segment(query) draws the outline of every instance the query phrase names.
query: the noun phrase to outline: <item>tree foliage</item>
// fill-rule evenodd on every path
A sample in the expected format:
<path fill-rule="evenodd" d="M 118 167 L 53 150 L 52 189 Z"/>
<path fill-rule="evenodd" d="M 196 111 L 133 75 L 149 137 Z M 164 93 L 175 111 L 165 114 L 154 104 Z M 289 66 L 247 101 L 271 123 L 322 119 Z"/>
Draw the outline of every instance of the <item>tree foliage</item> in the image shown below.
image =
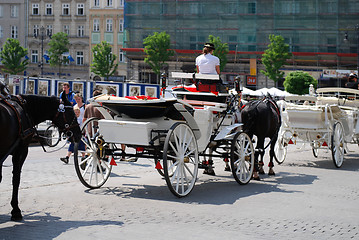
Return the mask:
<path fill-rule="evenodd" d="M 297 94 L 301 95 L 310 93 L 309 92 L 309 88 L 310 84 L 313 84 L 313 87 L 316 88 L 318 83 L 317 80 L 306 72 L 300 71 L 294 71 L 296 72 L 291 72 L 287 75 L 283 84 L 285 88 L 286 91 L 293 94 Z"/>
<path fill-rule="evenodd" d="M 174 51 L 170 49 L 170 35 L 169 35 L 165 32 L 157 33 L 159 32 L 154 32 L 153 35 L 150 35 L 143 40 L 143 43 L 145 47 L 144 50 L 147 56 L 144 60 L 147 64 L 149 64 L 152 69 L 158 76 L 165 65 L 165 63 L 169 58 L 169 57 L 174 55 Z"/>
<path fill-rule="evenodd" d="M 228 44 L 226 43 L 222 43 L 219 37 L 216 37 L 212 35 L 209 35 L 208 40 L 209 42 L 214 44 L 215 49 L 213 53 L 213 55 L 218 57 L 220 60 L 220 71 L 222 72 L 224 69 L 228 61 L 227 59 L 227 55 L 229 51 Z"/>
<path fill-rule="evenodd" d="M 93 49 L 93 62 L 91 65 L 91 71 L 96 74 L 107 79 L 115 73 L 119 64 L 116 61 L 117 56 L 113 54 L 112 51 L 111 45 L 105 41 L 102 41 L 102 42 L 96 45 Z"/>
<path fill-rule="evenodd" d="M 52 66 L 59 66 L 59 68 L 63 65 L 69 62 L 68 58 L 64 58 L 62 54 L 69 52 L 69 47 L 70 43 L 67 34 L 63 32 L 59 32 L 55 34 L 53 34 L 51 39 L 48 45 L 50 46 L 49 50 L 48 51 L 50 59 L 49 62 L 51 67 Z"/>
<path fill-rule="evenodd" d="M 284 43 L 284 39 L 283 37 L 279 35 L 276 36 L 272 34 L 269 37 L 271 43 L 270 43 L 262 56 L 262 61 L 265 67 L 265 70 L 261 70 L 262 73 L 269 78 L 276 82 L 277 82 L 283 78 L 284 74 L 285 73 L 279 70 L 286 62 L 286 60 L 290 58 L 292 54 L 289 51 L 289 45 Z"/>
<path fill-rule="evenodd" d="M 27 49 L 21 46 L 20 47 L 20 42 L 16 39 L 8 38 L 4 45 L 3 44 L 3 49 L 0 53 L 0 58 L 3 65 L 3 71 L 10 74 L 15 75 L 24 71 L 26 68 L 28 64 L 28 58 L 24 58 L 27 54 Z"/>

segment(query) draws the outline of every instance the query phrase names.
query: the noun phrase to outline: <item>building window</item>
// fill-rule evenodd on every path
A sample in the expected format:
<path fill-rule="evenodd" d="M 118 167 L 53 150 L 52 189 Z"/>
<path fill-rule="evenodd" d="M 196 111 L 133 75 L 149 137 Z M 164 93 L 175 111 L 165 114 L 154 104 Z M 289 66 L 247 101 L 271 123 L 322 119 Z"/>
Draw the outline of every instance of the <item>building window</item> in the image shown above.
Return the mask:
<path fill-rule="evenodd" d="M 52 15 L 53 14 L 52 9 L 52 5 L 53 4 L 50 3 L 46 4 L 46 8 L 45 12 L 46 10 L 45 15 Z"/>
<path fill-rule="evenodd" d="M 11 26 L 11 38 L 16 39 L 18 38 L 18 30 L 17 26 Z"/>
<path fill-rule="evenodd" d="M 32 4 L 32 15 L 39 15 L 39 4 Z"/>
<path fill-rule="evenodd" d="M 252 3 L 248 3 L 248 13 L 251 14 L 255 14 L 256 12 L 256 3 L 254 2 Z"/>
<path fill-rule="evenodd" d="M 238 14 L 238 6 L 237 2 L 229 2 L 228 5 L 228 13 L 231 14 Z"/>
<path fill-rule="evenodd" d="M 106 0 L 107 4 L 107 7 L 112 7 L 113 1 L 111 0 Z"/>
<path fill-rule="evenodd" d="M 113 30 L 112 25 L 113 27 L 113 20 L 111 19 L 106 19 L 106 32 L 112 32 Z"/>
<path fill-rule="evenodd" d="M 83 37 L 84 35 L 84 26 L 78 26 L 78 32 L 77 36 L 79 37 Z"/>
<path fill-rule="evenodd" d="M 63 32 L 67 34 L 68 35 L 70 35 L 70 32 L 69 25 L 64 25 L 63 28 Z"/>
<path fill-rule="evenodd" d="M 201 12 L 201 7 L 200 3 L 190 3 L 189 8 L 190 6 L 190 14 L 200 14 Z"/>
<path fill-rule="evenodd" d="M 0 39 L 3 38 L 3 29 L 1 25 L 0 26 Z"/>
<path fill-rule="evenodd" d="M 120 19 L 119 22 L 119 32 L 123 32 L 123 26 L 124 28 L 123 19 Z"/>
<path fill-rule="evenodd" d="M 93 32 L 99 32 L 99 30 L 100 20 L 98 19 L 93 19 Z"/>
<path fill-rule="evenodd" d="M 119 53 L 119 62 L 124 62 L 124 54 L 122 50 L 120 48 Z"/>
<path fill-rule="evenodd" d="M 53 26 L 51 25 L 47 25 L 46 28 L 46 35 L 48 36 L 52 36 L 53 28 Z"/>
<path fill-rule="evenodd" d="M 120 0 L 120 7 L 124 7 L 124 0 Z"/>
<path fill-rule="evenodd" d="M 11 17 L 13 18 L 17 18 L 18 16 L 18 9 L 19 9 L 17 5 L 11 5 L 10 9 L 11 11 Z"/>
<path fill-rule="evenodd" d="M 32 50 L 31 55 L 31 63 L 38 63 L 38 50 Z"/>
<path fill-rule="evenodd" d="M 78 5 L 77 3 L 77 15 L 81 15 L 81 16 L 85 15 L 84 10 L 84 4 L 83 3 L 79 3 Z"/>
<path fill-rule="evenodd" d="M 78 52 L 76 52 L 76 64 L 79 65 L 84 65 L 84 55 L 82 51 Z"/>
<path fill-rule="evenodd" d="M 3 17 L 3 8 L 1 4 L 0 7 L 0 18 Z"/>
<path fill-rule="evenodd" d="M 40 31 L 39 25 L 34 25 L 33 28 L 33 33 L 34 37 L 38 37 L 39 35 L 39 29 Z"/>
<path fill-rule="evenodd" d="M 94 7 L 99 7 L 100 6 L 99 1 L 100 0 L 94 0 Z"/>
<path fill-rule="evenodd" d="M 70 4 L 62 4 L 62 15 L 70 15 Z"/>

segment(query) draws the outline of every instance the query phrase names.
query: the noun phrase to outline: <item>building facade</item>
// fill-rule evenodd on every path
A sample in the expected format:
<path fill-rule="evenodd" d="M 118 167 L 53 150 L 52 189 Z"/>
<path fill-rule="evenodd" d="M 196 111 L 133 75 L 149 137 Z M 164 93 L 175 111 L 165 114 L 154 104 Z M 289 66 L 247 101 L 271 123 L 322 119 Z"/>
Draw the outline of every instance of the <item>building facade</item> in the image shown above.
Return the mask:
<path fill-rule="evenodd" d="M 252 61 L 256 69 L 256 81 L 255 88 L 268 87 L 268 79 L 258 72 L 263 67 L 260 60 L 262 53 L 269 45 L 269 34 L 282 35 L 290 47 L 293 57 L 289 62 L 290 66 L 286 66 L 287 69 L 307 69 L 313 72 L 319 72 L 314 77 L 319 78 L 323 69 L 349 69 L 354 70 L 358 67 L 357 56 L 358 52 L 355 25 L 359 23 L 359 1 L 353 0 L 237 0 L 209 0 L 205 1 L 165 0 L 127 0 L 125 10 L 125 26 L 127 38 L 125 42 L 125 48 L 127 55 L 131 60 L 131 64 L 138 69 L 130 73 L 128 77 L 139 78 L 149 71 L 147 66 L 140 61 L 144 56 L 140 49 L 143 48 L 143 39 L 154 32 L 166 31 L 171 37 L 171 43 L 176 54 L 169 66 L 169 70 L 192 69 L 196 55 L 197 56 L 210 35 L 216 36 L 229 45 L 229 61 L 224 73 L 230 80 L 237 74 L 249 76 Z M 343 41 L 346 34 L 349 41 Z"/>
<path fill-rule="evenodd" d="M 73 79 L 77 78 L 84 79 L 89 79 L 89 6 L 88 1 L 84 0 L 28 0 L 28 51 L 30 63 L 27 70 L 29 76 L 36 76 L 56 78 Z M 63 57 L 69 58 L 69 63 L 59 69 L 50 66 L 47 56 L 48 44 L 52 35 L 59 32 L 64 32 L 68 35 L 70 43 L 69 52 L 65 53 Z"/>
<path fill-rule="evenodd" d="M 123 0 L 91 0 L 89 4 L 90 9 L 89 24 L 90 39 L 89 40 L 91 50 L 95 45 L 105 41 L 111 45 L 112 49 L 112 53 L 117 56 L 117 61 L 119 64 L 117 71 L 110 79 L 116 81 L 124 81 L 127 75 L 126 60 L 124 54 L 122 50 L 124 42 L 124 16 L 123 16 L 125 1 Z M 100 77 L 91 73 L 91 79 Z M 90 63 L 92 60 L 92 52 L 90 52 Z"/>

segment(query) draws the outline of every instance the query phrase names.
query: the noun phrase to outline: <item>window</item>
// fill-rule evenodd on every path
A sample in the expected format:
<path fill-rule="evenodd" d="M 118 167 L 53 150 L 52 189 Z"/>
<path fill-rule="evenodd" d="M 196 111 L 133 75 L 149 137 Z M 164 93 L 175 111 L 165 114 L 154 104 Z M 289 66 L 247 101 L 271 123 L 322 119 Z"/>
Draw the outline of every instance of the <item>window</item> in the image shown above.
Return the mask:
<path fill-rule="evenodd" d="M 11 13 L 11 17 L 13 18 L 17 18 L 18 16 L 18 9 L 19 9 L 17 5 L 11 5 L 10 9 Z"/>
<path fill-rule="evenodd" d="M 119 62 L 124 62 L 124 54 L 122 50 L 120 48 L 119 53 Z"/>
<path fill-rule="evenodd" d="M 70 35 L 70 32 L 69 25 L 64 25 L 63 28 L 63 32 L 67 34 L 68 35 Z"/>
<path fill-rule="evenodd" d="M 338 8 L 336 2 L 332 1 L 330 2 L 328 2 L 327 5 L 327 12 L 330 13 L 334 13 L 336 12 Z"/>
<path fill-rule="evenodd" d="M 18 38 L 18 30 L 17 26 L 11 26 L 11 38 L 16 39 Z"/>
<path fill-rule="evenodd" d="M 200 3 L 190 3 L 190 14 L 197 14 L 201 13 L 200 10 Z"/>
<path fill-rule="evenodd" d="M 77 15 L 85 15 L 84 12 L 84 4 L 82 3 L 78 3 L 77 6 Z"/>
<path fill-rule="evenodd" d="M 70 4 L 62 4 L 62 14 L 65 15 L 70 15 Z"/>
<path fill-rule="evenodd" d="M 79 37 L 83 37 L 84 35 L 84 26 L 78 26 L 77 36 Z"/>
<path fill-rule="evenodd" d="M 99 7 L 100 6 L 99 1 L 100 0 L 94 0 L 94 7 Z"/>
<path fill-rule="evenodd" d="M 48 36 L 52 36 L 53 28 L 53 26 L 51 25 L 47 25 L 46 28 L 46 35 Z"/>
<path fill-rule="evenodd" d="M 0 26 L 0 39 L 3 38 L 3 29 L 1 25 Z"/>
<path fill-rule="evenodd" d="M 82 51 L 78 52 L 76 52 L 76 64 L 79 65 L 83 65 L 84 63 L 84 55 Z"/>
<path fill-rule="evenodd" d="M 38 50 L 32 50 L 31 53 L 31 63 L 38 63 Z"/>
<path fill-rule="evenodd" d="M 106 31 L 108 32 L 112 32 L 113 31 L 112 27 L 113 23 L 112 19 L 106 19 Z"/>
<path fill-rule="evenodd" d="M 53 7 L 51 3 L 47 3 L 49 4 L 46 4 L 45 15 L 52 15 L 53 14 L 52 10 L 52 6 Z"/>
<path fill-rule="evenodd" d="M 231 14 L 238 14 L 238 6 L 237 2 L 229 2 L 228 5 L 228 13 Z"/>
<path fill-rule="evenodd" d="M 1 4 L 0 7 L 0 18 L 3 17 L 3 8 Z"/>
<path fill-rule="evenodd" d="M 39 4 L 32 4 L 32 15 L 39 15 Z"/>
<path fill-rule="evenodd" d="M 124 7 L 124 0 L 120 0 L 120 7 Z"/>
<path fill-rule="evenodd" d="M 248 3 L 248 13 L 251 14 L 255 14 L 256 12 L 256 3 L 254 2 L 252 3 Z"/>
<path fill-rule="evenodd" d="M 39 25 L 34 25 L 33 28 L 33 33 L 34 37 L 38 37 L 39 35 L 39 29 L 40 31 Z"/>
<path fill-rule="evenodd" d="M 114 1 L 110 0 L 106 0 L 107 2 L 107 7 L 112 7 L 112 2 Z"/>
<path fill-rule="evenodd" d="M 123 23 L 123 19 L 120 19 L 119 22 L 119 32 L 123 32 L 123 26 L 124 28 Z"/>
<path fill-rule="evenodd" d="M 99 30 L 100 20 L 98 19 L 94 19 L 93 22 L 93 32 L 99 32 Z"/>

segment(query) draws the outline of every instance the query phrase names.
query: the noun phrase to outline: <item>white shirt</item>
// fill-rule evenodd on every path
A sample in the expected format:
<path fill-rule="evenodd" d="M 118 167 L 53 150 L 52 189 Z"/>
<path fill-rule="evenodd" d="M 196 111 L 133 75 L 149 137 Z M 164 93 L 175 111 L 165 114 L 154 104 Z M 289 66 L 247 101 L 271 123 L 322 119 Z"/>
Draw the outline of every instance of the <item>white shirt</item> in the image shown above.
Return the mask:
<path fill-rule="evenodd" d="M 207 55 L 203 54 L 197 57 L 196 60 L 196 65 L 197 65 L 199 69 L 199 73 L 204 74 L 218 74 L 215 67 L 220 65 L 220 61 L 218 57 L 214 56 L 209 53 Z"/>

